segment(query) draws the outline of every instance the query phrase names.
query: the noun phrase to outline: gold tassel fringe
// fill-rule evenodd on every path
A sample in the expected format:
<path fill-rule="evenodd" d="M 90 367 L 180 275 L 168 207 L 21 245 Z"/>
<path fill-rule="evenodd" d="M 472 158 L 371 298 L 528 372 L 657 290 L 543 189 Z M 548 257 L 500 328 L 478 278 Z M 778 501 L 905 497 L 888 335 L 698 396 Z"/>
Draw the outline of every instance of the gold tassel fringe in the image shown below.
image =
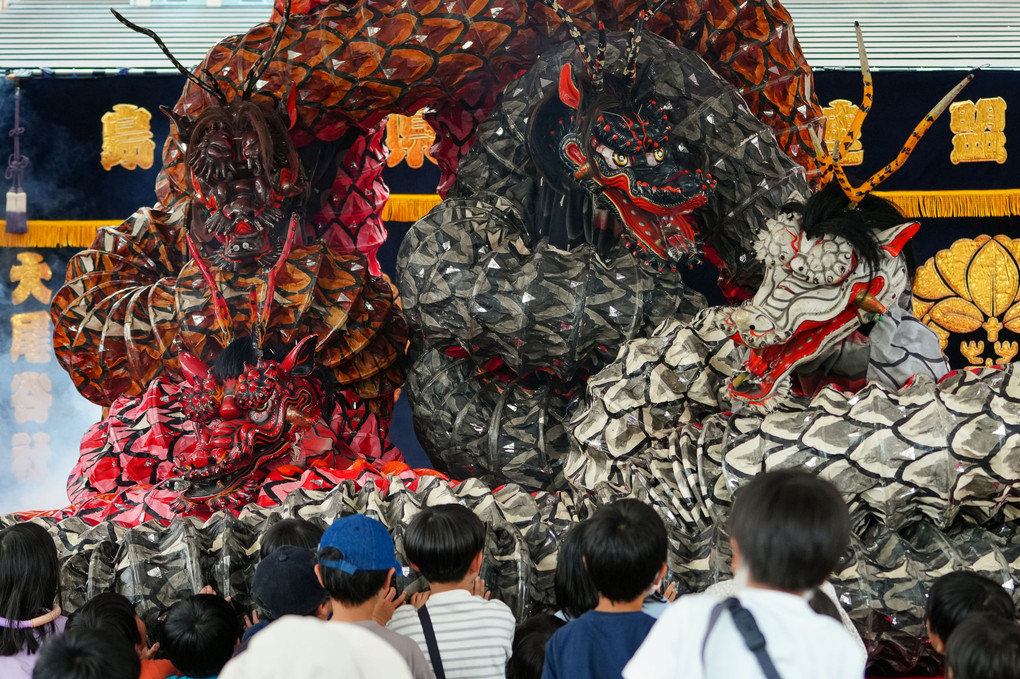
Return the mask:
<path fill-rule="evenodd" d="M 1004 217 L 1020 215 L 1020 189 L 1000 190 L 948 191 L 877 191 L 872 194 L 892 201 L 908 218 L 979 217 Z"/>
<path fill-rule="evenodd" d="M 92 243 L 99 227 L 118 224 L 123 220 L 91 220 L 87 221 L 43 220 L 29 220 L 27 234 L 10 234 L 5 231 L 6 222 L 0 219 L 0 247 L 15 248 L 45 248 L 68 247 L 84 248 Z"/>
<path fill-rule="evenodd" d="M 435 194 L 393 194 L 389 199 L 383 209 L 382 217 L 383 221 L 415 222 L 426 214 L 442 200 Z"/>
<path fill-rule="evenodd" d="M 978 191 L 877 191 L 873 194 L 893 202 L 908 218 L 941 217 L 993 217 L 1020 216 L 1020 189 Z M 29 220 L 28 233 L 20 235 L 9 234 L 4 230 L 5 222 L 0 219 L 0 247 L 23 248 L 87 247 L 93 242 L 97 229 L 101 226 L 119 224 L 121 220 L 55 221 Z M 440 196 L 433 194 L 393 194 L 383 208 L 383 221 L 413 222 L 421 218 L 440 202 Z"/>

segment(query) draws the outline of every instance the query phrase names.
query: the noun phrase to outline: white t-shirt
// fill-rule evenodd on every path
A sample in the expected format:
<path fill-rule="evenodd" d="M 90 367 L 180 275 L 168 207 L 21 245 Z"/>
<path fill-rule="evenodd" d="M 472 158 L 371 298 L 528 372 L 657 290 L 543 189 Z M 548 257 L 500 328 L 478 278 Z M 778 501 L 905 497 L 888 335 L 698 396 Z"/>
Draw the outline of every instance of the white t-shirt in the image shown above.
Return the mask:
<path fill-rule="evenodd" d="M 755 657 L 748 649 L 727 610 L 721 614 L 710 636 L 702 663 L 702 647 L 711 612 L 721 599 L 710 594 L 681 596 L 660 618 L 623 672 L 624 679 L 761 679 L 764 675 Z M 782 679 L 862 679 L 867 657 L 840 624 L 831 618 L 815 613 L 803 597 L 772 590 L 749 588 L 740 591 L 736 598 L 751 612 L 766 640 L 766 649 Z"/>
<path fill-rule="evenodd" d="M 501 601 L 484 599 L 465 590 L 452 590 L 431 595 L 426 604 L 435 632 L 439 651 L 447 679 L 504 679 L 506 662 L 510 657 L 516 622 L 511 610 Z M 417 611 L 413 606 L 406 605 L 396 609 L 387 627 L 393 631 L 411 638 L 418 644 L 427 659 L 429 655 Z"/>

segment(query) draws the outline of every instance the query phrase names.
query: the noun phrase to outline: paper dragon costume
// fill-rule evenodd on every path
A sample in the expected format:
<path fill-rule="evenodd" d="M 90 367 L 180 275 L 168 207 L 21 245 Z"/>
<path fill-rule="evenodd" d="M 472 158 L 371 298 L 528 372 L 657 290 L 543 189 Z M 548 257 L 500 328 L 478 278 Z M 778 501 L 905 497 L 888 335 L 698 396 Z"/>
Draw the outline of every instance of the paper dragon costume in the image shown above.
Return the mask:
<path fill-rule="evenodd" d="M 423 505 L 461 501 L 487 521 L 486 578 L 519 615 L 549 605 L 558 536 L 604 501 L 633 495 L 657 507 L 671 529 L 670 571 L 685 589 L 701 589 L 727 571 L 727 542 L 721 529 L 732 489 L 763 468 L 801 464 L 831 478 L 848 498 L 856 521 L 854 553 L 835 579 L 879 666 L 905 670 L 923 661 L 919 582 L 964 564 L 1001 577 L 1020 572 L 1012 491 L 1020 474 L 1011 435 L 1018 395 L 1011 368 L 941 375 L 940 357 L 918 342 L 905 302 L 909 267 L 899 255 L 915 227 L 886 221 L 850 231 L 812 209 L 832 196 L 807 197 L 823 174 L 842 172 L 811 143 L 820 112 L 787 12 L 774 0 L 596 4 L 575 0 L 560 5 L 371 0 L 355 5 L 308 1 L 278 9 L 276 21 L 218 43 L 190 78 L 175 110 L 155 207 L 101 233 L 75 260 L 53 306 L 56 352 L 83 393 L 111 410 L 86 436 L 70 488 L 78 505 L 71 517 L 42 517 L 62 543 L 68 611 L 99 589 L 127 592 L 150 612 L 209 582 L 244 605 L 260 532 L 284 512 L 324 521 L 355 511 L 373 513 L 396 533 Z M 415 227 L 402 247 L 399 281 L 410 329 L 373 255 L 382 239 L 382 118 L 423 108 L 436 132 L 446 200 Z M 409 336 L 415 350 L 408 381 L 425 445 L 461 482 L 399 468 L 384 435 L 389 401 L 403 374 L 402 354 Z M 744 307 L 709 310 L 679 276 L 688 258 L 702 256 L 719 266 L 723 291 Z M 873 211 L 851 191 L 830 217 L 839 218 L 860 201 L 859 217 Z"/>
<path fill-rule="evenodd" d="M 81 459 L 69 483 L 69 497 L 87 513 L 128 522 L 235 507 L 256 499 L 268 474 L 285 463 L 298 472 L 312 464 L 344 470 L 357 458 L 380 463 L 402 459 L 385 438 L 393 391 L 403 382 L 402 356 L 408 332 L 389 281 L 370 273 L 368 259 L 360 253 L 337 254 L 321 241 L 304 244 L 303 211 L 313 186 L 287 130 L 294 121 L 294 98 L 276 108 L 253 100 L 254 88 L 282 39 L 285 25 L 279 25 L 268 50 L 226 97 L 224 84 L 183 72 L 217 102 L 197 114 L 171 114 L 184 163 L 187 198 L 170 211 L 142 210 L 119 227 L 102 229 L 93 245 L 71 259 L 66 282 L 53 301 L 56 354 L 84 395 L 111 408 L 111 414 L 85 434 Z M 281 349 L 272 361 L 262 350 L 271 346 Z M 124 24 L 161 40 L 117 15 Z"/>
<path fill-rule="evenodd" d="M 479 475 L 494 486 L 511 480 L 533 490 L 562 487 L 561 466 L 570 444 L 565 431 L 588 377 L 613 358 L 623 342 L 646 334 L 669 317 L 689 321 L 705 303 L 703 297 L 685 286 L 678 269 L 702 249 L 731 270 L 754 274 L 744 244 L 782 204 L 809 191 L 800 168 L 775 148 L 770 131 L 747 110 L 738 94 L 693 54 L 642 30 L 639 23 L 630 33 L 595 32 L 546 54 L 527 74 L 510 84 L 498 109 L 480 126 L 475 146 L 461 162 L 458 177 L 446 200 L 411 229 L 398 255 L 398 287 L 416 338 L 407 388 L 419 437 L 434 463 L 455 478 Z M 749 174 L 761 178 L 752 185 L 740 179 Z"/>

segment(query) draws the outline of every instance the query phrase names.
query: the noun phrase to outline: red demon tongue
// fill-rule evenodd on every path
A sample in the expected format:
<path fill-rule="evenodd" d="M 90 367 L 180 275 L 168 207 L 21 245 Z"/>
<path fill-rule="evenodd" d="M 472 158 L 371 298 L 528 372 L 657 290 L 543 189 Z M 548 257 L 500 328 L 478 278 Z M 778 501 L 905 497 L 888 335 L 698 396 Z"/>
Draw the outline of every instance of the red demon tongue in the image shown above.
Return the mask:
<path fill-rule="evenodd" d="M 237 235 L 249 235 L 257 232 L 251 224 L 246 221 L 241 221 L 236 224 L 233 232 Z"/>

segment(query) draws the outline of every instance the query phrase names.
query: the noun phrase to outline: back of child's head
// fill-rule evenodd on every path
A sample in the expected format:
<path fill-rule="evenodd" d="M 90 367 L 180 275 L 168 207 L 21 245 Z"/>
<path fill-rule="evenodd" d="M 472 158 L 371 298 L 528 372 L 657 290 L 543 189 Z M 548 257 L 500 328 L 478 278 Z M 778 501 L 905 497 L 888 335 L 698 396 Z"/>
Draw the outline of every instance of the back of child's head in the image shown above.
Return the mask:
<path fill-rule="evenodd" d="M 517 626 L 512 645 L 512 653 L 507 665 L 506 674 L 507 679 L 541 679 L 545 657 L 545 646 L 554 633 L 567 622 L 551 614 L 535 614 Z"/>
<path fill-rule="evenodd" d="M 57 600 L 60 582 L 60 569 L 55 544 L 44 528 L 34 523 L 18 523 L 0 531 L 0 616 L 10 621 L 28 621 L 53 611 Z M 51 623 L 32 629 L 27 628 L 19 629 L 15 625 L 0 627 L 0 656 L 9 656 L 24 651 L 35 653 L 39 649 L 41 638 L 53 632 L 55 627 Z"/>
<path fill-rule="evenodd" d="M 122 638 L 134 647 L 141 645 L 143 641 L 135 609 L 125 596 L 114 592 L 104 592 L 93 597 L 69 617 L 65 629 L 69 631 L 81 629 L 97 631 L 107 634 L 114 634 Z"/>
<path fill-rule="evenodd" d="M 139 656 L 133 647 L 118 635 L 105 634 L 100 630 L 82 628 L 50 637 L 43 645 L 33 670 L 32 679 L 138 679 L 141 670 Z"/>
<path fill-rule="evenodd" d="M 404 536 L 405 553 L 408 559 L 428 582 L 447 583 L 458 582 L 466 576 L 473 560 L 484 549 L 485 525 L 470 509 L 458 504 L 447 504 L 426 508 L 414 517 L 406 529 Z"/>
<path fill-rule="evenodd" d="M 969 615 L 977 613 L 993 614 L 1011 621 L 1015 619 L 1015 607 L 1010 596 L 1001 585 L 986 577 L 970 571 L 956 571 L 942 576 L 935 580 L 930 588 L 926 611 L 926 616 L 930 634 L 937 636 L 942 644 L 947 643 L 955 628 Z"/>
<path fill-rule="evenodd" d="M 291 545 L 284 545 L 260 561 L 256 567 L 251 586 L 251 594 L 257 605 L 262 620 L 271 621 L 287 615 L 311 615 L 316 613 L 319 607 L 329 597 L 315 576 L 315 555 L 308 549 Z"/>
<path fill-rule="evenodd" d="M 599 508 L 588 522 L 583 539 L 585 562 L 588 573 L 595 588 L 601 595 L 614 602 L 632 601 L 642 596 L 653 584 L 666 560 L 667 550 L 667 536 L 665 527 L 660 517 L 649 505 L 634 499 L 623 499 Z"/>
<path fill-rule="evenodd" d="M 760 474 L 736 492 L 728 525 L 731 538 L 738 544 L 741 562 L 749 567 L 750 575 L 756 583 L 783 591 L 798 592 L 817 587 L 828 578 L 848 546 L 850 522 L 846 503 L 832 484 L 806 471 L 790 469 Z"/>
<path fill-rule="evenodd" d="M 385 526 L 381 522 L 363 515 L 353 515 L 337 519 L 325 532 L 319 544 L 318 559 L 323 586 L 331 598 L 346 606 L 358 606 L 377 595 L 385 584 L 391 569 L 399 569 L 400 565 L 396 560 L 393 540 Z"/>
<path fill-rule="evenodd" d="M 214 594 L 197 594 L 175 603 L 168 612 L 162 630 L 161 649 L 182 675 L 196 679 L 203 679 L 216 676 L 232 655 L 238 641 L 239 631 L 238 620 L 230 603 Z"/>
<path fill-rule="evenodd" d="M 316 524 L 301 518 L 287 518 L 279 521 L 270 526 L 262 535 L 260 541 L 260 559 L 264 559 L 282 546 L 287 545 L 302 547 L 314 552 L 323 534 L 323 529 Z"/>
<path fill-rule="evenodd" d="M 557 562 L 554 578 L 554 588 L 557 605 L 569 618 L 577 618 L 598 605 L 599 594 L 591 580 L 584 563 L 584 541 L 587 522 L 582 522 L 574 525 L 564 536 L 560 544 L 557 556 Z"/>
<path fill-rule="evenodd" d="M 975 613 L 961 621 L 946 644 L 946 655 L 947 677 L 951 679 L 1020 679 L 1020 629 L 1015 622 L 1007 622 L 1000 615 L 985 613 Z"/>

